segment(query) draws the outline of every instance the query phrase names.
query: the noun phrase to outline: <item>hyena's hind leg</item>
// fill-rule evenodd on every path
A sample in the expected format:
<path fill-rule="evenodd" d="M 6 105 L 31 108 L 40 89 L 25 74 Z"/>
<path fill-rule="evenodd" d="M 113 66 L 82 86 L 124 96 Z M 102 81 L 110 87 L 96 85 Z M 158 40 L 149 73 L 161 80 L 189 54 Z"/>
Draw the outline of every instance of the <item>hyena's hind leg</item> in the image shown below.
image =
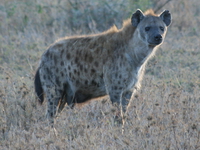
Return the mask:
<path fill-rule="evenodd" d="M 48 105 L 47 103 L 47 112 L 46 116 L 49 121 L 49 123 L 52 127 L 54 124 L 54 119 L 56 116 L 58 111 L 56 110 L 58 110 L 58 106 L 59 102 L 62 98 L 62 94 L 61 90 L 56 88 L 57 87 L 51 87 L 47 89 L 46 88 L 45 94 L 46 92 L 47 101 Z"/>

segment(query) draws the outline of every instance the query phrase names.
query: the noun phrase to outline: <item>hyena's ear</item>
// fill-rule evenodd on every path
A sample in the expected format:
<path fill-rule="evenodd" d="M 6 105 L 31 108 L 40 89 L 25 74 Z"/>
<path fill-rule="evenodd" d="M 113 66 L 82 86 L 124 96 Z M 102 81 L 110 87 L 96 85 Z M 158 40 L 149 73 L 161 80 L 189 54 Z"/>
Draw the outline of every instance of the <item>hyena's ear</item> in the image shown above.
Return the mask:
<path fill-rule="evenodd" d="M 169 11 L 167 10 L 163 11 L 160 15 L 160 17 L 166 25 L 167 26 L 169 26 L 171 23 L 171 15 Z"/>
<path fill-rule="evenodd" d="M 144 16 L 143 12 L 139 9 L 132 15 L 131 22 L 134 27 L 138 27 L 137 26 L 144 17 Z"/>

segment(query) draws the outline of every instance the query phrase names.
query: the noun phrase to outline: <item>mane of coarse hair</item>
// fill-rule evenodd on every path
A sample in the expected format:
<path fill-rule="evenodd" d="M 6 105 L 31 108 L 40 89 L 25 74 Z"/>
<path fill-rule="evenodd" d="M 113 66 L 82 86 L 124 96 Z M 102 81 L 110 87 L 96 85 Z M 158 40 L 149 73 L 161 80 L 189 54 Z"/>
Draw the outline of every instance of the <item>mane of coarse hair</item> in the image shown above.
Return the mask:
<path fill-rule="evenodd" d="M 98 39 L 99 36 L 104 37 L 108 40 L 117 42 L 118 40 L 118 43 L 122 43 L 126 42 L 125 43 L 129 41 L 129 39 L 131 39 L 136 28 L 131 24 L 131 20 L 130 18 L 128 19 L 123 21 L 122 27 L 119 30 L 114 24 L 112 27 L 105 31 L 101 33 L 97 34 L 89 35 L 95 37 L 97 37 Z"/>
<path fill-rule="evenodd" d="M 157 13 L 156 15 L 153 9 L 149 9 L 145 11 L 144 14 L 146 16 L 158 16 Z"/>
<path fill-rule="evenodd" d="M 129 39 L 131 39 L 133 35 L 133 33 L 134 33 L 136 28 L 131 24 L 131 19 L 130 18 L 128 19 L 123 21 L 123 24 L 121 29 L 119 29 L 118 35 L 119 37 L 118 38 L 125 41 L 129 41 Z"/>

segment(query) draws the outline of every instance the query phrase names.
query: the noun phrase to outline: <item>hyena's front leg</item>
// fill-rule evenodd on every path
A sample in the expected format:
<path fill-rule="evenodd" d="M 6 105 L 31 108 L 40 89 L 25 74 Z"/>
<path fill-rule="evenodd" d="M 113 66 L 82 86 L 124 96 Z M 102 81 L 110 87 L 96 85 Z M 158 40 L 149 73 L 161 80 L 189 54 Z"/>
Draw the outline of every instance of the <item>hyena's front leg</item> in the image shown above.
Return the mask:
<path fill-rule="evenodd" d="M 133 93 L 132 91 L 127 91 L 123 93 L 122 96 L 122 113 L 121 111 L 122 116 L 122 120 L 123 124 L 125 123 L 126 115 L 127 115 L 126 112 L 127 114 L 127 109 L 131 99 L 131 97 Z"/>
<path fill-rule="evenodd" d="M 111 101 L 113 105 L 117 110 L 115 114 L 115 122 L 122 124 L 122 95 L 126 84 L 125 84 L 121 82 L 127 78 L 124 79 L 120 73 L 120 71 L 111 65 L 111 66 L 106 68 L 104 72 L 104 81 L 107 93 L 108 94 Z"/>
<path fill-rule="evenodd" d="M 109 94 L 109 97 L 112 103 L 112 104 L 115 108 L 116 109 L 114 119 L 115 122 L 121 124 L 122 122 L 122 114 L 121 116 L 122 109 L 121 100 L 122 96 L 122 92 L 111 91 Z"/>
<path fill-rule="evenodd" d="M 122 110 L 122 104 L 121 102 L 123 90 L 122 92 L 121 88 L 118 87 L 114 84 L 109 84 L 106 86 L 108 94 L 113 106 L 114 106 L 114 109 L 116 109 L 115 112 L 114 121 L 118 124 L 122 124 L 122 114 L 121 116 L 122 112 L 121 114 Z"/>

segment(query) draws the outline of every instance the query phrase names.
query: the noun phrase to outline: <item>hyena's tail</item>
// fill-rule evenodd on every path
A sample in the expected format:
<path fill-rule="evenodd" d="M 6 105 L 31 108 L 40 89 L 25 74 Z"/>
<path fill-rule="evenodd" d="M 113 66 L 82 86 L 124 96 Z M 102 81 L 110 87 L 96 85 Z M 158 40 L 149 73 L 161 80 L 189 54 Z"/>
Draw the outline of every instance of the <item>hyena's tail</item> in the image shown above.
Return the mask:
<path fill-rule="evenodd" d="M 39 99 L 39 102 L 42 104 L 44 100 L 43 91 L 42 87 L 39 73 L 39 69 L 38 69 L 35 75 L 34 85 L 35 87 L 35 91 Z"/>

